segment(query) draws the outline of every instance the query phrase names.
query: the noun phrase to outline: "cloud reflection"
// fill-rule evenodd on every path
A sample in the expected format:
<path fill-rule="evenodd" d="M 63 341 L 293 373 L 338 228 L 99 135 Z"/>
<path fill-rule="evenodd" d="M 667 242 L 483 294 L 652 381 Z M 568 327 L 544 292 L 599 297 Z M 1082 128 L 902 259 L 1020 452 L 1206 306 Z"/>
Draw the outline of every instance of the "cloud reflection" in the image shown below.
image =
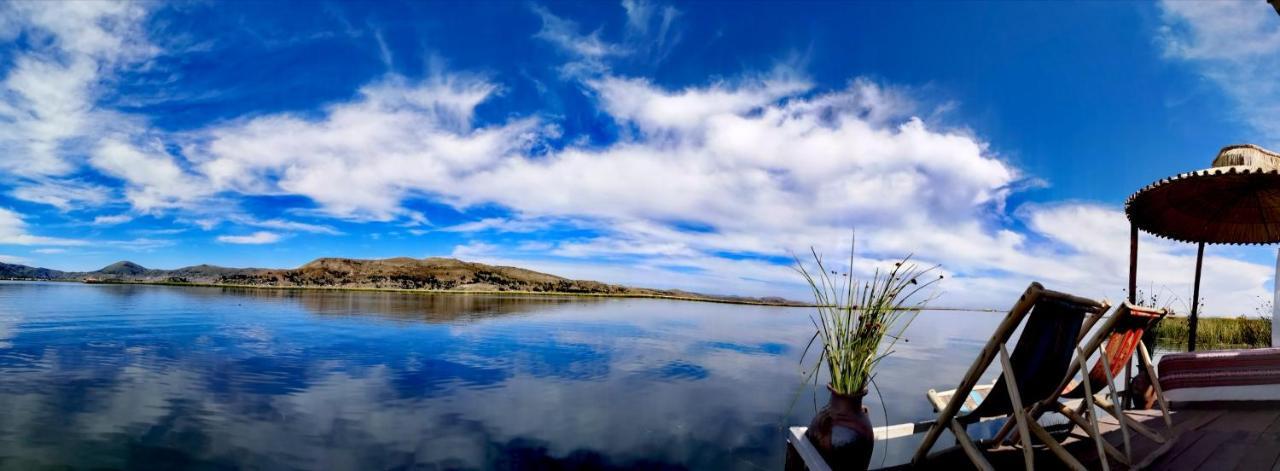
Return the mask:
<path fill-rule="evenodd" d="M 54 284 L 0 283 L 0 294 L 16 321 L 3 327 L 11 348 L 0 349 L 0 457 L 5 466 L 324 468 L 328 469 L 597 467 L 704 468 L 780 467 L 782 426 L 807 421 L 812 411 L 807 399 L 788 409 L 800 386 L 800 354 L 811 330 L 806 310 L 650 300 L 467 296 Z M 920 367 L 930 348 L 913 340 L 905 355 L 890 359 L 882 380 L 893 417 L 911 421 L 928 412 L 921 391 L 949 382 L 945 360 L 932 372 Z M 918 320 L 912 331 L 929 340 L 943 326 Z M 914 376 L 928 379 L 931 384 L 899 380 Z"/>

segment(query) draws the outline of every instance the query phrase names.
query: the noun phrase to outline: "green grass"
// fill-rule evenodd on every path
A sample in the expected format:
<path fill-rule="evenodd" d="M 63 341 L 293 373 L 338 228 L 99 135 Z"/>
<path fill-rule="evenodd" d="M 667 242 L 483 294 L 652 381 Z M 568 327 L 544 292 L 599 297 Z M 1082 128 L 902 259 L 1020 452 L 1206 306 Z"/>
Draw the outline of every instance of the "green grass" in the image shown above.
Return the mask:
<path fill-rule="evenodd" d="M 1249 318 L 1242 316 L 1234 318 L 1208 317 L 1199 319 L 1197 330 L 1197 346 L 1225 348 L 1235 347 L 1248 348 L 1269 346 L 1271 341 L 1271 318 Z M 1156 329 L 1157 340 L 1160 345 L 1181 348 L 1186 348 L 1189 331 L 1189 319 L 1185 317 L 1171 317 L 1161 320 Z"/>

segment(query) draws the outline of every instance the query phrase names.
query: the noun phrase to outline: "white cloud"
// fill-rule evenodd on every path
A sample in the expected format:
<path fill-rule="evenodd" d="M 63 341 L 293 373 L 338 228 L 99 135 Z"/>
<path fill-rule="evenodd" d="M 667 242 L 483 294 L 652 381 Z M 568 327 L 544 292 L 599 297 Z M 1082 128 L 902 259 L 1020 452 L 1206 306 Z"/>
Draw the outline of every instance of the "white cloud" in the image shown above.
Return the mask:
<path fill-rule="evenodd" d="M 277 242 L 283 238 L 280 235 L 275 233 L 264 231 L 259 231 L 251 234 L 238 236 L 232 235 L 225 235 L 215 238 L 218 242 L 234 244 L 269 244 Z"/>
<path fill-rule="evenodd" d="M 542 21 L 542 28 L 535 34 L 536 38 L 544 40 L 560 48 L 587 59 L 599 59 L 626 53 L 626 50 L 619 46 L 600 39 L 600 31 L 595 31 L 589 34 L 580 34 L 578 25 L 574 22 L 557 16 L 544 7 L 535 4 L 530 6 Z"/>
<path fill-rule="evenodd" d="M 442 227 L 436 230 L 443 232 L 481 232 L 485 231 L 522 233 L 533 232 L 545 229 L 551 226 L 551 221 L 539 219 L 539 220 L 516 219 L 493 217 Z M 428 231 L 416 231 L 412 230 L 409 232 L 419 235 Z"/>
<path fill-rule="evenodd" d="M 26 181 L 10 192 L 11 196 L 22 200 L 50 205 L 62 211 L 100 206 L 110 201 L 112 197 L 112 190 L 106 187 L 72 179 L 57 179 L 44 178 Z"/>
<path fill-rule="evenodd" d="M 82 153 L 85 137 L 100 134 L 111 128 L 126 125 L 130 121 L 117 113 L 97 108 L 96 101 L 103 91 L 105 75 L 145 60 L 155 53 L 141 30 L 141 20 L 146 14 L 144 5 L 124 2 L 13 2 L 0 7 L 0 15 L 15 19 L 16 28 L 30 35 L 33 48 L 16 54 L 12 59 L 12 65 L 0 86 L 0 120 L 7 122 L 0 130 L 0 170 L 22 177 L 35 177 L 66 174 L 76 169 L 75 155 Z"/>
<path fill-rule="evenodd" d="M 119 178 L 126 183 L 125 195 L 135 209 L 144 212 L 152 212 L 163 209 L 182 208 L 193 204 L 212 194 L 212 190 L 204 180 L 189 173 L 178 165 L 178 161 L 157 143 L 143 149 L 117 139 L 109 138 L 98 144 L 90 159 L 91 165 L 106 174 Z"/>
<path fill-rule="evenodd" d="M 599 94 L 602 107 L 615 119 L 635 125 L 652 137 L 663 132 L 693 132 L 702 131 L 699 127 L 713 125 L 709 118 L 716 116 L 736 116 L 808 90 L 811 86 L 803 81 L 783 77 L 747 81 L 738 87 L 719 84 L 708 87 L 669 92 L 657 88 L 646 80 L 610 77 L 590 81 L 591 87 Z"/>
<path fill-rule="evenodd" d="M 571 145 L 546 152 L 529 152 L 534 145 L 560 137 L 554 123 L 525 117 L 478 127 L 473 120 L 477 106 L 500 93 L 499 85 L 482 77 L 441 74 L 419 81 L 392 75 L 361 88 L 353 98 L 313 112 L 254 115 L 171 136 L 144 129 L 141 120 L 99 109 L 95 103 L 114 72 L 142 62 L 156 53 L 141 32 L 142 6 L 118 4 L 11 4 L 4 7 L 28 31 L 48 37 L 42 48 L 19 54 L 3 84 L 0 117 L 16 124 L 0 130 L 0 169 L 20 176 L 13 196 L 66 210 L 109 202 L 115 191 L 65 177 L 85 166 L 123 182 L 122 192 L 136 213 L 178 212 L 178 218 L 210 228 L 224 222 L 268 230 L 216 237 L 220 243 L 272 244 L 295 232 L 340 235 L 332 226 L 281 219 L 260 220 L 211 201 L 229 195 L 298 195 L 314 201 L 315 209 L 295 210 L 291 216 L 430 224 L 405 202 L 423 199 L 467 209 L 497 206 L 510 214 L 434 229 L 440 231 L 518 233 L 570 227 L 585 235 L 557 242 L 513 240 L 506 253 L 480 243 L 461 246 L 456 254 L 498 260 L 519 260 L 566 274 L 636 284 L 770 295 L 797 282 L 788 269 L 771 261 L 814 244 L 829 254 L 843 249 L 850 227 L 859 228 L 858 272 L 910 252 L 955 274 L 946 284 L 949 303 L 990 306 L 1016 294 L 1031 279 L 1085 295 L 1119 297 L 1124 281 L 1128 225 L 1114 207 L 1083 203 L 1005 208 L 1009 194 L 1025 184 L 1024 176 L 972 133 L 947 129 L 922 116 L 908 91 L 858 78 L 841 90 L 819 91 L 795 74 L 781 71 L 671 90 L 646 79 L 612 74 L 605 61 L 645 51 L 638 37 L 674 43 L 676 9 L 628 0 L 627 40 L 615 44 L 535 5 L 543 26 L 536 37 L 571 53 L 576 79 L 622 131 L 620 141 L 607 145 Z M 1206 74 L 1236 98 L 1259 131 L 1280 134 L 1269 118 L 1280 113 L 1280 86 L 1252 78 L 1273 76 L 1280 59 L 1280 33 L 1263 5 L 1170 3 L 1163 6 L 1169 27 L 1162 34 L 1170 56 L 1205 65 Z M 1206 260 L 1206 289 L 1212 309 L 1238 309 L 1265 293 L 1270 267 L 1239 261 L 1240 253 L 1225 251 Z M 1144 243 L 1142 281 L 1189 292 L 1191 255 L 1185 247 L 1154 240 Z M 19 214 L 0 211 L 0 244 L 75 245 L 84 242 L 31 235 Z M 172 241 L 140 239 L 113 243 L 146 250 Z"/>
<path fill-rule="evenodd" d="M 292 194 L 305 196 L 318 203 L 325 214 L 351 219 L 387 221 L 401 216 L 413 220 L 413 213 L 401 207 L 401 202 L 410 195 L 439 193 L 460 175 L 488 167 L 507 156 L 522 150 L 533 137 L 535 121 L 521 120 L 488 128 L 472 129 L 470 119 L 476 105 L 496 91 L 493 85 L 475 78 L 443 77 L 415 83 L 393 76 L 362 89 L 358 99 L 329 107 L 321 120 L 290 115 L 270 115 L 227 126 L 209 129 L 187 150 L 216 190 L 265 195 Z"/>
<path fill-rule="evenodd" d="M 1223 89 L 1241 111 L 1244 120 L 1254 128 L 1260 137 L 1272 143 L 1280 143 L 1280 122 L 1275 117 L 1280 115 L 1280 81 L 1270 79 L 1280 75 L 1280 22 L 1276 22 L 1276 11 L 1263 1 L 1234 1 L 1194 2 L 1165 0 L 1160 3 L 1165 24 L 1159 34 L 1167 56 L 1196 65 L 1200 72 Z"/>
<path fill-rule="evenodd" d="M 681 11 L 670 5 L 659 6 L 644 0 L 623 0 L 621 3 L 626 13 L 628 35 L 635 39 L 651 42 L 654 48 L 660 51 L 671 46 L 679 40 L 679 36 L 674 33 L 673 28 L 675 20 L 681 15 Z"/>
<path fill-rule="evenodd" d="M 0 263 L 16 264 L 25 265 L 29 264 L 30 260 L 23 257 L 10 255 L 0 254 Z"/>
<path fill-rule="evenodd" d="M 116 215 L 103 215 L 95 217 L 91 224 L 98 225 L 115 225 L 128 222 L 132 220 L 133 216 L 126 214 L 120 214 Z"/>
<path fill-rule="evenodd" d="M 332 227 L 327 225 L 323 225 L 306 223 L 281 219 L 257 220 L 250 219 L 246 220 L 237 220 L 237 222 L 247 225 L 264 228 L 288 231 L 295 231 L 329 235 L 342 235 L 343 233 Z"/>
<path fill-rule="evenodd" d="M 79 240 L 32 235 L 28 231 L 27 224 L 21 214 L 5 208 L 0 208 L 0 245 L 37 245 L 60 246 L 85 245 L 84 241 Z"/>
<path fill-rule="evenodd" d="M 149 252 L 158 249 L 177 245 L 177 241 L 165 239 L 156 239 L 143 237 L 129 240 L 100 241 L 94 243 L 131 251 L 144 252 Z"/>
<path fill-rule="evenodd" d="M 66 249 L 58 248 L 42 248 L 33 250 L 33 252 L 41 254 L 58 254 L 67 253 Z"/>
<path fill-rule="evenodd" d="M 815 245 L 834 254 L 852 226 L 858 228 L 865 272 L 875 262 L 910 253 L 955 273 L 947 303 L 985 306 L 1014 295 L 1033 279 L 1093 296 L 1121 297 L 1125 276 L 1127 226 L 1118 210 L 1085 204 L 1022 208 L 1018 213 L 1031 232 L 1009 230 L 1004 207 L 1008 194 L 1023 183 L 1021 174 L 970 133 L 938 129 L 917 118 L 909 93 L 866 80 L 854 80 L 843 90 L 814 95 L 804 81 L 776 74 L 677 90 L 664 89 L 644 80 L 606 76 L 586 81 L 605 112 L 633 133 L 606 147 L 569 147 L 543 155 L 529 155 L 525 146 L 555 131 L 527 118 L 476 130 L 469 124 L 472 112 L 496 87 L 472 78 L 436 78 L 420 84 L 393 77 L 365 88 L 356 100 L 330 106 L 321 118 L 269 115 L 205 130 L 186 151 L 215 189 L 251 194 L 298 194 L 313 199 L 327 215 L 358 220 L 406 217 L 405 200 L 422 195 L 465 208 L 490 204 L 509 209 L 511 216 L 484 219 L 437 229 L 457 232 L 542 230 L 570 220 L 573 227 L 594 232 L 595 236 L 564 241 L 528 253 L 490 254 L 489 258 L 556 257 L 566 260 L 608 260 L 675 275 L 660 277 L 661 281 L 771 295 L 792 279 L 789 269 L 770 262 L 728 259 L 723 254 L 777 257 Z M 1206 265 L 1224 284 L 1206 280 L 1208 293 L 1231 293 L 1253 302 L 1269 272 L 1263 266 L 1214 257 Z M 1152 274 L 1180 273 L 1189 258 L 1182 249 L 1156 244 L 1143 257 Z M 1145 279 L 1180 290 L 1190 279 L 1154 276 Z M 619 269 L 609 281 L 634 280 L 633 276 Z M 1240 305 L 1209 302 L 1226 310 Z"/>

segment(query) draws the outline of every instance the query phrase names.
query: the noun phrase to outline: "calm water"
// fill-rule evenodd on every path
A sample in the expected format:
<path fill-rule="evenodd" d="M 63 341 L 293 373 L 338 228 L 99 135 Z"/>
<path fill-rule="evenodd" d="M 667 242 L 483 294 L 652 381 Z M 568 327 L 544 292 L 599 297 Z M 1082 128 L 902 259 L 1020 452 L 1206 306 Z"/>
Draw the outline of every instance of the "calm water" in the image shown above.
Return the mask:
<path fill-rule="evenodd" d="M 800 390 L 800 355 L 812 332 L 807 309 L 741 306 L 677 301 L 256 290 L 0 282 L 0 467 L 18 470 L 38 467 L 331 469 L 612 468 L 782 469 L 784 425 L 807 423 L 815 408 L 811 389 Z M 997 322 L 999 313 L 923 312 L 877 378 L 891 423 L 921 420 L 932 415 L 923 395 L 928 387 L 953 387 Z M 905 461 L 910 442 L 890 446 L 886 462 Z M 879 398 L 868 401 L 877 425 L 885 423 Z"/>

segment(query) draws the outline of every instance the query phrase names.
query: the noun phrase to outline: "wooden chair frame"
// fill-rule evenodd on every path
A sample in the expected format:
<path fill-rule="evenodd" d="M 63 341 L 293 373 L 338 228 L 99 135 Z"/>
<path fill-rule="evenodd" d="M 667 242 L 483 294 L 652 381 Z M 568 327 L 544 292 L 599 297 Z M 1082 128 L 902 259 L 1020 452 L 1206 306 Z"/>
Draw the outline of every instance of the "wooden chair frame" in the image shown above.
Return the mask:
<path fill-rule="evenodd" d="M 1014 380 L 1012 364 L 1005 344 L 1012 334 L 1041 299 L 1047 297 L 1065 300 L 1079 304 L 1097 306 L 1084 322 L 1080 335 L 1072 342 L 1077 345 L 1108 308 L 1110 304 L 1048 290 L 1033 281 L 998 326 L 963 378 L 952 396 L 929 429 L 912 459 L 912 464 L 921 465 L 928 459 L 929 451 L 936 442 L 944 428 L 950 429 L 963 450 L 977 468 L 985 471 L 994 469 L 990 463 L 982 454 L 982 450 L 968 435 L 964 425 L 957 420 L 957 414 L 980 377 L 998 356 L 1014 410 L 1005 427 L 1017 426 L 1019 430 L 1027 469 L 1032 469 L 1034 465 L 1030 437 L 1033 433 L 1058 454 L 1075 461 L 1026 411 L 1042 403 L 1040 401 L 1028 408 L 1019 407 L 1023 403 L 1019 394 L 1020 388 Z M 1076 460 L 1074 468 L 1085 469 Z"/>
<path fill-rule="evenodd" d="M 1132 464 L 1130 429 L 1136 431 L 1159 443 L 1163 443 L 1167 440 L 1163 435 L 1140 423 L 1129 421 L 1123 412 L 1123 406 L 1109 359 L 1105 351 L 1099 355 L 1099 361 L 1106 376 L 1108 394 L 1093 391 L 1087 361 L 1092 354 L 1100 350 L 1119 324 L 1135 309 L 1162 317 L 1168 314 L 1166 310 L 1147 308 L 1124 302 L 1113 313 L 1084 347 L 1077 347 L 1076 358 L 1054 395 L 1038 403 L 1031 408 L 1029 420 L 1035 420 L 1046 411 L 1059 412 L 1084 430 L 1095 442 L 1100 457 L 1107 455 L 1126 465 Z M 1115 418 L 1120 425 L 1124 448 L 1123 453 L 1101 438 L 1098 432 L 1096 409 L 1102 409 Z M 1081 385 L 1084 389 L 1084 397 L 1078 408 L 1073 410 L 1059 400 L 1079 372 L 1084 374 Z M 1139 339 L 1135 347 L 1150 378 L 1157 378 L 1148 349 Z M 1166 427 L 1173 428 L 1167 402 L 1157 381 L 1152 381 Z M 1058 443 L 1050 437 L 1040 437 L 1069 466 L 1075 469 L 1078 462 L 1068 455 L 1057 452 L 1053 445 Z M 1013 431 L 1013 425 L 1006 423 L 995 437 L 997 443 Z M 1101 459 L 1104 469 L 1108 469 L 1107 460 Z"/>

